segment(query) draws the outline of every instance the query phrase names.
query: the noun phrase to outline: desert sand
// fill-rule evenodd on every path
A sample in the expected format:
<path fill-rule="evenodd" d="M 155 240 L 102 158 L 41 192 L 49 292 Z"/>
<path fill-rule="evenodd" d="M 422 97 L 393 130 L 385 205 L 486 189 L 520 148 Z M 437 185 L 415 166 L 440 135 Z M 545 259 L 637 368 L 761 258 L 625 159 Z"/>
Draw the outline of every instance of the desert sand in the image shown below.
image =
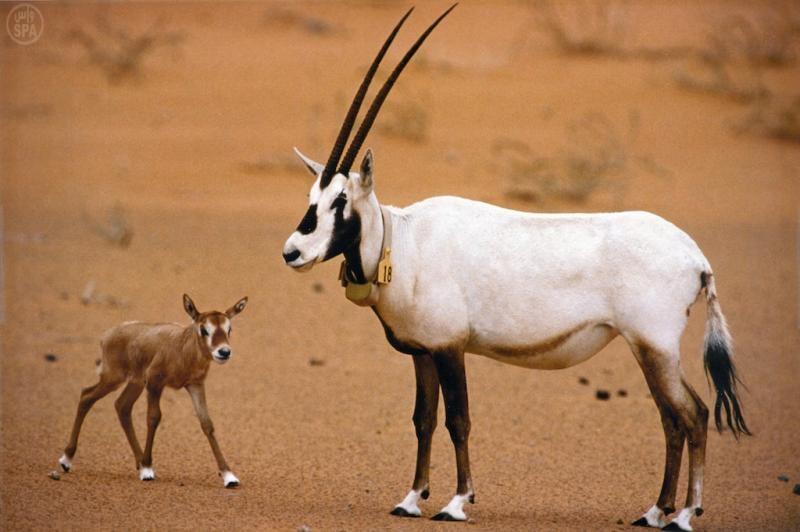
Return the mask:
<path fill-rule="evenodd" d="M 655 501 L 661 484 L 664 442 L 659 417 L 636 362 L 621 338 L 583 365 L 557 372 L 529 371 L 470 355 L 467 362 L 472 421 L 471 454 L 476 496 L 469 525 L 390 517 L 413 478 L 416 439 L 411 421 L 415 384 L 411 358 L 391 350 L 373 313 L 348 303 L 337 281 L 338 259 L 299 276 L 282 263 L 281 247 L 304 213 L 310 178 L 291 152 L 293 145 L 324 161 L 348 104 L 370 60 L 408 3 L 351 1 L 295 3 L 145 3 L 113 5 L 37 3 L 46 24 L 38 42 L 21 46 L 2 33 L 0 81 L 3 264 L 0 525 L 3 529 L 182 529 L 361 530 L 368 529 L 623 530 Z M 798 11 L 791 3 L 671 2 L 541 4 L 466 1 L 442 24 L 401 78 L 366 145 L 376 152 L 376 194 L 386 204 L 403 206 L 433 195 L 453 194 L 530 212 L 648 210 L 667 218 L 693 236 L 714 267 L 720 300 L 734 336 L 745 414 L 754 436 L 741 439 L 710 429 L 703 516 L 693 520 L 696 530 L 788 530 L 800 527 L 800 497 L 791 493 L 800 476 L 798 234 L 800 147 L 798 136 Z M 86 420 L 73 470 L 56 482 L 48 478 L 66 442 L 81 388 L 94 383 L 99 336 L 123 320 L 189 322 L 181 307 L 181 293 L 189 292 L 201 310 L 224 309 L 246 294 L 251 302 L 234 327 L 232 362 L 212 369 L 207 383 L 209 405 L 223 451 L 243 485 L 225 491 L 186 392 L 165 391 L 155 453 L 156 482 L 140 483 L 110 396 L 97 404 Z M 440 411 L 425 518 L 446 504 L 455 489 L 455 459 Z M 696 304 L 682 345 L 683 371 L 708 405 L 713 403 L 700 360 L 705 308 Z M 385 72 L 447 3 L 421 1 L 387 57 Z M 730 20 L 744 18 L 751 40 L 738 40 Z M 144 435 L 145 399 L 133 411 L 140 440 Z M 686 496 L 685 459 L 678 500 Z M 608 402 L 595 399 L 598 388 L 612 393 Z M 3 21 L 15 4 L 3 3 Z"/>

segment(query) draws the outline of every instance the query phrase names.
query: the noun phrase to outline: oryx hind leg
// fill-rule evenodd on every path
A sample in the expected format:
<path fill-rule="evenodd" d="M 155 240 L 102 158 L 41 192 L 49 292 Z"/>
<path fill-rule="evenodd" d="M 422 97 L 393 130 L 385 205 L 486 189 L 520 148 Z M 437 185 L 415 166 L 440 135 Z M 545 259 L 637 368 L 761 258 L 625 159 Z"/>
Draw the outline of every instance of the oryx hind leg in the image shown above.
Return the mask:
<path fill-rule="evenodd" d="M 418 504 L 421 499 L 427 499 L 429 495 L 429 474 L 432 437 L 436 427 L 439 396 L 439 380 L 436 367 L 430 354 L 413 355 L 416 383 L 416 399 L 413 419 L 418 443 L 415 478 L 411 489 L 404 499 L 391 511 L 392 515 L 404 517 L 418 517 L 422 514 Z"/>
<path fill-rule="evenodd" d="M 639 526 L 664 527 L 666 515 L 674 511 L 677 487 L 684 441 L 688 442 L 689 452 L 689 490 L 685 507 L 666 528 L 678 530 L 691 530 L 690 518 L 702 514 L 701 499 L 708 410 L 695 392 L 683 377 L 680 367 L 680 356 L 677 345 L 670 349 L 658 348 L 647 342 L 639 340 L 631 344 L 660 413 L 666 441 L 665 469 L 661 492 L 655 505 L 633 524 Z"/>

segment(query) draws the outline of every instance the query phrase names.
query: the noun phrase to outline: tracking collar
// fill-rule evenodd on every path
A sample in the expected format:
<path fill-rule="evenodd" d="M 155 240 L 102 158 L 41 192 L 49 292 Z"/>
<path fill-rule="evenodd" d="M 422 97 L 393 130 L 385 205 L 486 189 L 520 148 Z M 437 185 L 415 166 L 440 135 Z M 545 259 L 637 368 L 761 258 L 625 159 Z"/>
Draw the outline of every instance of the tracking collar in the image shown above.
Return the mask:
<path fill-rule="evenodd" d="M 355 283 L 348 280 L 346 273 L 346 260 L 342 262 L 338 278 L 345 289 L 345 296 L 352 302 L 360 306 L 373 306 L 377 304 L 380 294 L 379 285 L 390 284 L 392 277 L 391 248 L 392 244 L 392 228 L 391 215 L 385 207 L 380 205 L 383 227 L 382 250 L 375 277 L 371 282 L 363 283 Z"/>

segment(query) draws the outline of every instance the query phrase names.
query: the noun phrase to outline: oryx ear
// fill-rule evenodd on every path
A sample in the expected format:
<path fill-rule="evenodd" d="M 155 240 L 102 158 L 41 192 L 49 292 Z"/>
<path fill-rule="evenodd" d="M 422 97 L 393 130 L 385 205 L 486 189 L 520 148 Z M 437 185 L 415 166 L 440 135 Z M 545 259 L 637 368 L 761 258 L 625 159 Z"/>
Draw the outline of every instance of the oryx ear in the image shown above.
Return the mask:
<path fill-rule="evenodd" d="M 245 297 L 240 300 L 233 306 L 225 311 L 225 314 L 229 317 L 227 318 L 232 318 L 238 314 L 243 311 L 247 303 L 248 299 L 249 298 Z"/>
<path fill-rule="evenodd" d="M 188 315 L 192 318 L 193 321 L 197 321 L 200 314 L 191 298 L 187 294 L 183 294 L 183 303 L 184 309 Z"/>
<path fill-rule="evenodd" d="M 373 171 L 374 167 L 373 154 L 370 148 L 368 149 L 361 163 L 360 170 L 360 183 L 363 188 L 373 189 Z"/>
<path fill-rule="evenodd" d="M 312 160 L 300 152 L 298 148 L 294 147 L 294 151 L 296 155 L 300 158 L 311 174 L 317 177 L 321 173 L 324 168 L 324 165 Z"/>

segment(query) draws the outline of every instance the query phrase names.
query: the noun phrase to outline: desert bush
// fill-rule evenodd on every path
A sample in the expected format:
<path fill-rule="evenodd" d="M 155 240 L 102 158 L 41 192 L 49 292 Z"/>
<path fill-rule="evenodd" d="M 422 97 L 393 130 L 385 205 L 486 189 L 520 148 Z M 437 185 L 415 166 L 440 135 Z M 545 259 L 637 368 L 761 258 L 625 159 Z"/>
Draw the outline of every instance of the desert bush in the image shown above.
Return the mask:
<path fill-rule="evenodd" d="M 750 133 L 781 140 L 800 142 L 800 96 L 796 96 L 792 99 L 784 100 L 776 98 L 759 101 L 752 105 L 750 110 L 746 116 L 733 127 L 737 133 Z"/>
<path fill-rule="evenodd" d="M 263 18 L 263 25 L 267 27 L 288 28 L 299 29 L 304 32 L 315 35 L 325 35 L 333 32 L 333 26 L 327 21 L 321 18 L 303 12 L 286 5 L 275 5 L 268 8 L 265 12 Z"/>
<path fill-rule="evenodd" d="M 638 153 L 634 145 L 639 125 L 639 114 L 630 113 L 627 132 L 615 126 L 605 114 L 592 112 L 566 125 L 565 144 L 554 156 L 542 156 L 534 152 L 527 143 L 513 139 L 499 139 L 492 145 L 492 151 L 499 164 L 500 172 L 508 183 L 505 194 L 511 198 L 531 202 L 540 202 L 551 198 L 583 204 L 594 194 L 602 190 L 621 196 L 632 172 L 641 171 L 659 177 L 668 177 L 670 172 L 658 164 L 652 155 Z"/>
<path fill-rule="evenodd" d="M 546 34 L 561 51 L 568 54 L 583 55 L 614 55 L 622 53 L 623 45 L 627 35 L 628 25 L 626 3 L 618 1 L 579 1 L 566 3 L 549 0 L 538 0 L 532 4 L 535 25 Z"/>
<path fill-rule="evenodd" d="M 76 28 L 69 33 L 68 38 L 82 46 L 87 54 L 89 62 L 102 70 L 110 83 L 115 84 L 139 75 L 145 58 L 160 47 L 175 46 L 181 43 L 183 39 L 182 34 L 163 30 L 162 20 L 157 21 L 145 31 L 137 33 L 122 27 L 114 27 L 106 17 L 99 17 L 92 29 Z"/>

